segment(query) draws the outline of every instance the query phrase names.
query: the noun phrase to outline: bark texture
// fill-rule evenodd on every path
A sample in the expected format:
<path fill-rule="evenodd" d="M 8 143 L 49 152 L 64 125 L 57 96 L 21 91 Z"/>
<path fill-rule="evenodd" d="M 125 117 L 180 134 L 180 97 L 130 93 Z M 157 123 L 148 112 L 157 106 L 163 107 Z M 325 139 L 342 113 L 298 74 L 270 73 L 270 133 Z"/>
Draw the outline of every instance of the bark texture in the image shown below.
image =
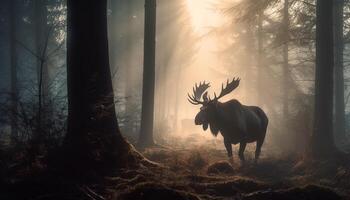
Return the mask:
<path fill-rule="evenodd" d="M 126 167 L 134 157 L 129 156 L 130 146 L 124 139 L 120 133 L 115 112 L 114 98 L 109 64 L 107 31 L 106 0 L 67 0 L 68 10 L 67 51 L 68 99 L 68 106 L 69 110 L 68 121 L 68 131 L 65 140 L 65 148 L 68 153 L 67 163 L 72 168 L 75 173 L 81 173 L 81 169 L 89 170 L 100 173 L 105 173 L 120 167 Z"/>
<path fill-rule="evenodd" d="M 9 9 L 10 29 L 9 35 L 10 47 L 10 59 L 11 87 L 11 96 L 12 112 L 15 114 L 11 116 L 11 141 L 14 142 L 18 136 L 17 123 L 16 115 L 18 106 L 18 96 L 17 75 L 17 54 L 16 41 L 17 31 L 16 14 L 15 10 L 16 4 L 14 0 L 10 0 L 8 1 L 9 5 Z"/>
<path fill-rule="evenodd" d="M 144 56 L 144 64 L 143 81 L 142 104 L 141 127 L 139 141 L 139 146 L 142 147 L 153 145 L 154 142 L 153 137 L 154 106 L 155 77 L 155 50 L 156 22 L 156 0 L 145 0 L 145 17 Z"/>
<path fill-rule="evenodd" d="M 345 112 L 344 91 L 344 65 L 343 61 L 344 43 L 343 29 L 344 23 L 344 19 L 343 15 L 344 11 L 344 0 L 334 0 L 334 60 L 334 66 L 335 88 L 334 86 L 335 92 L 335 130 L 335 136 L 338 141 L 343 141 L 345 138 Z"/>
<path fill-rule="evenodd" d="M 334 66 L 333 57 L 333 2 L 331 1 L 317 0 L 316 21 L 316 69 L 315 92 L 314 128 L 311 140 L 312 144 L 312 154 L 316 157 L 326 157 L 332 154 L 335 151 L 333 135 L 333 64 Z"/>

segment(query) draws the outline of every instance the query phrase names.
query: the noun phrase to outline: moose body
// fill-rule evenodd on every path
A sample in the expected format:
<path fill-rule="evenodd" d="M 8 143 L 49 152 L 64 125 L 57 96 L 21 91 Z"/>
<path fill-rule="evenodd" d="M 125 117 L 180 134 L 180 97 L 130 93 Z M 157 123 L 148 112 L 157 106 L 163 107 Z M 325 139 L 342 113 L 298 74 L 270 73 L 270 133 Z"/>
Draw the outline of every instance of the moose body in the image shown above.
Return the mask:
<path fill-rule="evenodd" d="M 216 97 L 212 100 L 207 97 L 207 93 L 204 93 L 203 98 L 204 101 L 200 101 L 200 97 L 205 90 L 209 88 L 209 84 L 205 84 L 205 82 L 194 89 L 194 96 L 189 96 L 191 104 L 202 104 L 201 111 L 195 116 L 195 125 L 203 125 L 203 130 L 207 130 L 209 126 L 210 130 L 214 136 L 217 136 L 220 131 L 224 139 L 224 144 L 230 159 L 232 159 L 232 144 L 236 144 L 240 143 L 240 146 L 238 154 L 241 161 L 245 161 L 244 154 L 245 148 L 247 143 L 256 142 L 255 163 L 258 160 L 265 137 L 268 124 L 268 118 L 262 109 L 256 106 L 250 106 L 242 105 L 239 101 L 234 99 L 223 103 L 219 102 L 218 99 L 234 90 L 239 84 L 240 79 L 234 80 L 231 83 L 227 82 L 227 87 L 222 87 L 222 91 L 219 97 Z"/>

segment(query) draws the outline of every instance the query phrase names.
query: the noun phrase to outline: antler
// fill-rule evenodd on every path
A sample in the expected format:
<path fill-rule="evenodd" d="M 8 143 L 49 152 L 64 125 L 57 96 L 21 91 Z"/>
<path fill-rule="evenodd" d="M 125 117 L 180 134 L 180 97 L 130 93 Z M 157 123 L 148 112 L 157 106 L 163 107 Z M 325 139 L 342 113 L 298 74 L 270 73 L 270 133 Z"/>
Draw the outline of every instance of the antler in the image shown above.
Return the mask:
<path fill-rule="evenodd" d="M 240 82 L 240 78 L 232 78 L 234 79 L 230 82 L 228 78 L 227 82 L 225 87 L 224 89 L 224 84 L 222 84 L 222 88 L 219 96 L 217 97 L 215 92 L 214 94 L 214 100 L 217 100 L 230 93 L 238 87 Z"/>
<path fill-rule="evenodd" d="M 205 83 L 205 80 L 202 84 L 200 81 L 199 85 L 195 84 L 195 87 L 193 87 L 193 93 L 192 95 L 188 94 L 188 101 L 192 104 L 196 105 L 203 104 L 207 102 L 207 98 L 206 100 L 203 96 L 204 101 L 200 101 L 200 99 L 203 93 L 210 87 L 210 83 Z"/>

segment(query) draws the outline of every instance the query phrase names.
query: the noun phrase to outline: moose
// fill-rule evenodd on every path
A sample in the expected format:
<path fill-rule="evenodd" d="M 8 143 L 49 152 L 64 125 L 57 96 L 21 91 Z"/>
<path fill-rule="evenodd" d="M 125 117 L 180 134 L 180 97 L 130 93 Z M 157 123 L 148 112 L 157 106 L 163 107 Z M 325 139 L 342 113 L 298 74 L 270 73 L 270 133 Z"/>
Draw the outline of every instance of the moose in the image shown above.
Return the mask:
<path fill-rule="evenodd" d="M 194 105 L 202 105 L 199 112 L 195 118 L 195 125 L 202 125 L 204 132 L 210 127 L 211 133 L 216 137 L 220 131 L 224 139 L 224 144 L 228 154 L 230 161 L 233 161 L 232 156 L 232 144 L 236 144 L 240 143 L 238 155 L 243 164 L 245 160 L 244 153 L 247 142 L 248 143 L 256 142 L 255 160 L 255 164 L 257 163 L 266 134 L 268 123 L 268 117 L 262 109 L 256 106 L 250 106 L 242 105 L 238 100 L 234 99 L 221 103 L 219 99 L 232 92 L 239 86 L 240 78 L 233 78 L 232 81 L 227 80 L 226 87 L 222 83 L 222 88 L 218 97 L 215 92 L 212 100 L 206 90 L 210 87 L 210 83 L 200 82 L 199 85 L 195 84 L 192 95 L 188 94 L 188 101 Z"/>

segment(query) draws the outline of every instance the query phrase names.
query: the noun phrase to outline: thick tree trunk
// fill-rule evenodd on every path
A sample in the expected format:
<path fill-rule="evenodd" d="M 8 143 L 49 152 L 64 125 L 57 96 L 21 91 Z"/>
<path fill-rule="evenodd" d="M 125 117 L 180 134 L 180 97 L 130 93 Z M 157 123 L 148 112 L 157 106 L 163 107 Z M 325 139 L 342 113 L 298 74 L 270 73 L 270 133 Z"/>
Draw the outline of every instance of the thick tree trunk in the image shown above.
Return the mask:
<path fill-rule="evenodd" d="M 334 86 L 335 92 L 335 125 L 334 129 L 335 133 L 335 137 L 337 141 L 343 141 L 345 138 L 345 113 L 344 90 L 344 72 L 343 55 L 344 47 L 343 30 L 344 20 L 343 16 L 344 8 L 344 0 L 334 0 L 334 40 L 335 44 L 334 53 L 334 58 L 335 88 Z"/>
<path fill-rule="evenodd" d="M 153 135 L 154 107 L 154 101 L 155 79 L 155 50 L 156 22 L 156 0 L 145 0 L 145 20 L 144 53 L 144 65 L 143 80 L 142 103 L 141 128 L 139 140 L 138 142 L 140 147 L 150 146 L 154 144 Z"/>
<path fill-rule="evenodd" d="M 67 151 L 65 162 L 69 165 L 69 169 L 78 174 L 84 173 L 80 170 L 92 170 L 96 172 L 105 173 L 117 168 L 127 166 L 131 161 L 130 157 L 127 157 L 130 148 L 128 144 L 121 135 L 115 113 L 114 99 L 109 64 L 107 31 L 106 0 L 67 0 L 68 11 L 67 48 L 68 107 L 68 131 L 65 140 L 65 150 Z"/>
<path fill-rule="evenodd" d="M 16 23 L 17 25 L 16 20 L 15 1 L 13 0 L 9 0 L 9 9 L 10 17 L 9 15 L 10 23 L 10 30 L 9 34 L 10 48 L 10 52 L 11 84 L 11 103 L 13 115 L 11 115 L 11 141 L 14 142 L 17 138 L 18 134 L 17 125 L 17 119 L 16 119 L 18 104 L 18 97 L 17 76 L 17 59 L 16 42 L 17 28 Z"/>
<path fill-rule="evenodd" d="M 313 157 L 326 157 L 330 155 L 334 152 L 335 148 L 334 144 L 332 122 L 333 124 L 333 47 L 333 7 L 333 2 L 331 1 L 318 0 L 317 3 L 316 13 L 317 17 L 316 22 L 316 69 L 315 92 L 314 128 L 311 140 L 312 144 L 311 145 Z"/>

